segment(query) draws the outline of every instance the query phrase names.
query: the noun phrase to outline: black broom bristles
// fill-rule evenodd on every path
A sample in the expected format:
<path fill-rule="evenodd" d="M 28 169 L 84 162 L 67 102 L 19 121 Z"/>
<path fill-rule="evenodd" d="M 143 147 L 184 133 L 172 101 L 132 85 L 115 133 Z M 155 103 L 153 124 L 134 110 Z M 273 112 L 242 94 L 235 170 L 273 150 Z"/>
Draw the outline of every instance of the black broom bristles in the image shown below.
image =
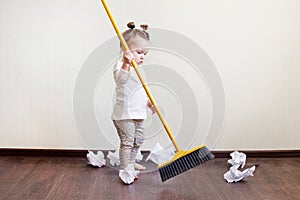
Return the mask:
<path fill-rule="evenodd" d="M 205 162 L 214 158 L 214 156 L 209 150 L 209 149 L 205 146 L 192 152 L 180 158 L 179 158 L 172 162 L 160 168 L 159 169 L 160 175 L 163 182 L 184 172 L 201 164 Z"/>

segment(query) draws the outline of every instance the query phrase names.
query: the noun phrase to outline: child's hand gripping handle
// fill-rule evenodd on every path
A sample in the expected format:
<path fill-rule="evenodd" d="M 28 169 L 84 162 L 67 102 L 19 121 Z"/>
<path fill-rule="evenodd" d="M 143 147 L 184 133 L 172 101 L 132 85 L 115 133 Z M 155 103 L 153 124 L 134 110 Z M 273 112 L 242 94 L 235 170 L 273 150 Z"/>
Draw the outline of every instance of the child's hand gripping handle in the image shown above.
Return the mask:
<path fill-rule="evenodd" d="M 153 97 L 143 79 L 138 69 L 138 66 L 134 59 L 133 60 L 132 58 L 131 63 L 135 70 L 145 90 L 159 117 L 164 126 L 165 129 L 168 134 L 168 135 L 177 151 L 180 151 L 179 145 L 178 145 L 172 132 L 167 123 L 164 119 Z M 105 0 L 101 0 L 104 7 L 112 24 L 119 39 L 121 43 L 124 50 L 125 51 L 130 51 L 130 50 L 125 40 L 124 39 L 122 34 L 118 27 L 110 10 Z"/>

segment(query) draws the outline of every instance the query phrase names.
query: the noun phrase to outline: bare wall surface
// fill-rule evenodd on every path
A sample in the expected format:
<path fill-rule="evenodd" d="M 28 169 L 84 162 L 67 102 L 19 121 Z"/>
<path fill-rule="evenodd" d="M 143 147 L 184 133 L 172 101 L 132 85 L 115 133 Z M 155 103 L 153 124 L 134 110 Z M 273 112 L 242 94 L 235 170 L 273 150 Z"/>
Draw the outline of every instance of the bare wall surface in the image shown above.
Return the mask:
<path fill-rule="evenodd" d="M 298 79 L 300 72 L 300 16 L 299 12 L 300 2 L 296 0 L 269 0 L 241 1 L 237 0 L 223 1 L 219 0 L 213 1 L 144 1 L 132 0 L 124 1 L 110 0 L 109 4 L 121 29 L 125 29 L 125 23 L 133 19 L 137 24 L 146 22 L 153 28 L 172 31 L 182 35 L 201 47 L 213 64 L 222 82 L 225 96 L 225 115 L 220 133 L 212 138 L 215 142 L 209 146 L 215 150 L 269 150 L 300 149 L 300 83 Z M 96 119 L 100 120 L 103 131 L 98 134 L 93 144 L 89 144 L 89 130 L 87 126 L 86 132 L 78 131 L 73 108 L 73 96 L 78 77 L 87 61 L 95 50 L 114 36 L 113 30 L 99 1 L 45 1 L 29 0 L 25 1 L 9 0 L 0 0 L 0 148 L 22 148 L 79 149 L 89 148 L 110 149 L 118 147 L 118 138 L 110 119 L 114 87 L 109 67 L 100 75 L 95 90 L 95 101 L 94 108 Z M 183 85 L 183 90 L 191 89 L 192 98 L 198 112 L 196 133 L 191 135 L 179 131 L 182 120 L 181 103 L 187 103 L 181 100 L 166 82 L 163 87 L 157 82 L 151 86 L 154 92 L 158 94 L 157 98 L 180 143 L 185 147 L 197 146 L 203 143 L 210 127 L 213 116 L 213 100 L 204 77 L 198 77 L 189 72 L 190 63 L 184 62 L 179 55 L 164 51 L 153 50 L 149 55 L 149 62 L 161 67 L 161 72 L 167 77 L 178 75 L 188 86 Z M 171 144 L 162 129 L 158 128 L 156 135 L 150 131 L 142 148 L 149 149 L 157 142 L 166 146 Z M 161 127 L 154 116 L 147 121 L 147 127 Z M 184 52 L 193 54 L 194 49 L 182 44 Z M 110 52 L 116 52 L 116 60 L 119 51 L 117 42 Z M 105 105 L 97 99 L 105 99 Z M 172 37 L 165 37 L 164 40 L 172 40 Z M 146 76 L 151 79 L 151 73 Z M 174 78 L 174 82 L 181 80 Z"/>

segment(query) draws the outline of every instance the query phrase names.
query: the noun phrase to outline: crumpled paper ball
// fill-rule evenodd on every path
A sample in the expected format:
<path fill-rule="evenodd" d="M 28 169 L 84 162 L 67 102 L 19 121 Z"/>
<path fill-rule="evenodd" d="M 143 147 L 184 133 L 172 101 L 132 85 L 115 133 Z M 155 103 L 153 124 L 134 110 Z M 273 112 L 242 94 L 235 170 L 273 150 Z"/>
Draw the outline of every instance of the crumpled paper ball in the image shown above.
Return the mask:
<path fill-rule="evenodd" d="M 140 149 L 139 149 L 136 156 L 136 161 L 139 162 L 143 160 L 143 156 Z"/>
<path fill-rule="evenodd" d="M 86 156 L 88 160 L 87 164 L 88 162 L 88 164 L 93 166 L 96 167 L 101 167 L 105 165 L 106 163 L 105 158 L 104 160 L 104 155 L 102 151 L 98 151 L 97 154 L 95 154 L 91 151 L 89 151 L 89 152 Z"/>
<path fill-rule="evenodd" d="M 129 164 L 125 169 L 126 170 L 120 170 L 119 172 L 119 176 L 122 181 L 126 184 L 130 184 L 134 182 L 134 181 L 137 177 L 139 173 L 140 172 L 134 169 L 134 165 L 133 164 Z"/>
<path fill-rule="evenodd" d="M 230 154 L 230 155 L 232 158 L 228 160 L 228 164 L 229 163 L 232 165 L 229 170 L 224 175 L 224 179 L 229 183 L 236 182 L 240 181 L 249 176 L 253 176 L 253 174 L 256 168 L 254 166 L 243 171 L 242 172 L 238 170 L 239 167 L 243 168 L 245 166 L 246 162 L 246 154 L 238 152 L 239 151 L 235 151 Z"/>
<path fill-rule="evenodd" d="M 253 176 L 253 174 L 255 170 L 255 166 L 252 167 L 244 170 L 242 172 L 236 169 L 236 167 L 231 167 L 229 171 L 224 174 L 224 177 L 229 183 L 241 181 L 243 179 L 249 176 Z"/>
<path fill-rule="evenodd" d="M 119 155 L 119 151 L 117 150 L 114 152 L 109 151 L 107 157 L 107 159 L 108 157 L 110 161 L 110 165 L 115 166 L 115 165 L 118 166 L 120 165 Z"/>
<path fill-rule="evenodd" d="M 229 159 L 228 162 L 229 163 L 232 165 L 236 165 L 241 166 L 242 169 L 245 165 L 246 161 L 246 155 L 244 153 L 236 151 L 233 152 L 229 155 L 233 158 L 231 159 Z"/>
<path fill-rule="evenodd" d="M 158 142 L 150 151 L 150 153 L 146 159 L 146 161 L 150 160 L 158 165 L 159 165 L 172 159 L 175 154 L 175 150 L 171 149 L 164 149 Z"/>

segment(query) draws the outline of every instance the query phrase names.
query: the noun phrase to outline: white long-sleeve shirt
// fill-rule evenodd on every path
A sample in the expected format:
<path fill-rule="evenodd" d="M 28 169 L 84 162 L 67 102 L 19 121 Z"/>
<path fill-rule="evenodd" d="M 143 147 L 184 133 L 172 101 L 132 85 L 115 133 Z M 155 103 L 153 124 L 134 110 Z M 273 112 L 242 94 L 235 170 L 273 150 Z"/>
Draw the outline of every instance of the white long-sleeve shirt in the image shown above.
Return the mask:
<path fill-rule="evenodd" d="M 130 67 L 130 71 L 126 71 L 121 68 L 123 63 L 119 61 L 115 66 L 113 70 L 114 78 L 116 86 L 115 89 L 116 100 L 114 106 L 112 116 L 112 120 L 135 119 L 147 119 L 147 110 L 146 110 L 148 98 L 146 93 L 133 67 Z M 143 70 L 139 70 L 142 75 L 144 80 L 144 75 Z"/>

